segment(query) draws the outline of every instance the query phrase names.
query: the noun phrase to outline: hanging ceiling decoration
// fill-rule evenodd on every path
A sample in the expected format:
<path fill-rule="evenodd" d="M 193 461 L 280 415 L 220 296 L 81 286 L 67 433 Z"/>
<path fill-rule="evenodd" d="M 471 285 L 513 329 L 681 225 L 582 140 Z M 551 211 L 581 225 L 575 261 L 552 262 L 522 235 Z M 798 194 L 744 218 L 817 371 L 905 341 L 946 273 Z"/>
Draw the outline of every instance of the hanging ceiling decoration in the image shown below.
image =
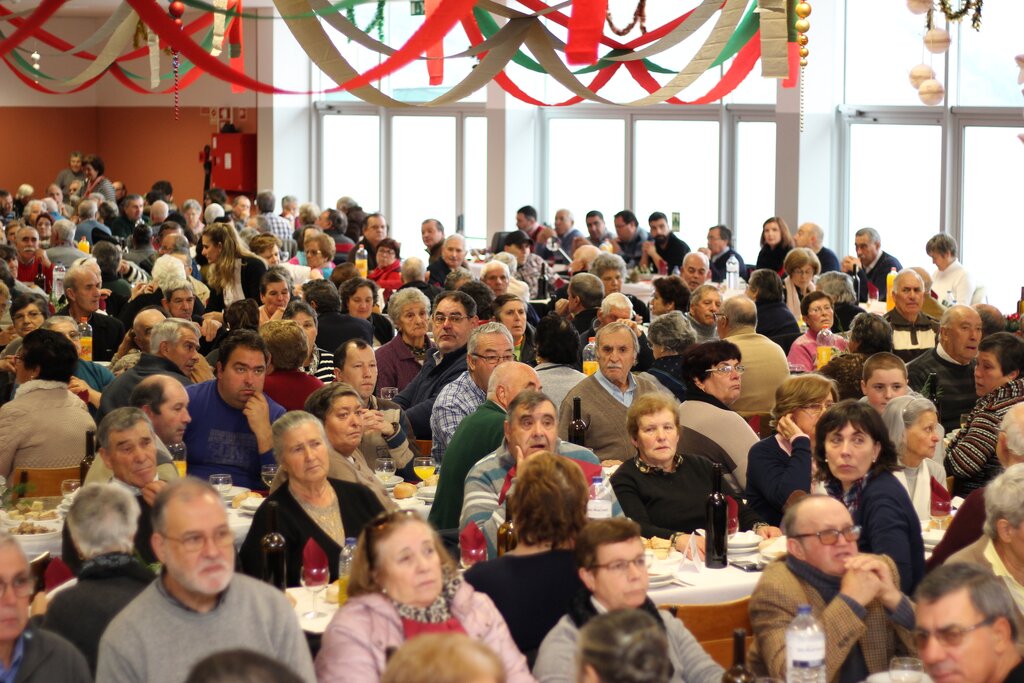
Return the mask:
<path fill-rule="evenodd" d="M 385 0 L 377 0 L 373 18 L 365 30 L 355 25 L 355 6 L 367 0 L 273 0 L 278 16 L 244 12 L 240 0 L 171 0 L 162 7 L 153 0 L 127 0 L 92 36 L 75 46 L 46 30 L 45 24 L 67 0 L 43 0 L 34 10 L 14 12 L 0 5 L 0 59 L 28 86 L 45 93 L 70 93 L 90 87 L 106 73 L 138 93 L 174 93 L 175 97 L 204 73 L 230 83 L 234 92 L 251 91 L 270 94 L 314 94 L 262 81 L 244 72 L 242 19 L 282 20 L 313 63 L 338 85 L 322 93 L 347 91 L 372 104 L 393 107 L 432 107 L 455 103 L 493 81 L 517 99 L 536 105 L 567 106 L 586 101 L 631 106 L 704 104 L 719 100 L 734 90 L 760 61 L 762 77 L 781 79 L 786 87 L 796 86 L 801 59 L 806 64 L 806 35 L 798 36 L 792 0 L 700 0 L 693 9 L 655 28 L 648 25 L 646 0 L 638 0 L 630 25 L 617 29 L 605 0 L 517 0 L 518 10 L 492 0 L 423 0 L 423 23 L 403 45 L 394 48 L 383 43 Z M 430 102 L 414 103 L 397 100 L 379 89 L 379 80 L 425 58 L 430 85 L 443 84 L 445 61 L 468 58 L 477 60 L 467 76 Z M 508 74 L 509 63 L 549 77 L 573 94 L 562 102 L 542 102 L 527 94 Z M 342 55 L 326 31 L 325 24 L 349 40 L 380 55 L 380 63 L 362 74 Z M 36 45 L 89 62 L 79 73 L 61 78 L 42 69 Z M 710 30 L 690 61 L 681 68 L 668 68 L 652 60 L 709 26 Z M 648 94 L 628 102 L 615 102 L 599 92 L 622 69 Z M 686 101 L 676 97 L 706 72 L 731 60 L 718 82 L 700 97 Z M 460 26 L 470 46 L 458 54 L 444 54 L 444 38 Z M 126 70 L 125 63 L 148 57 L 149 73 L 143 76 Z M 160 51 L 171 56 L 171 71 L 161 74 Z M 186 6 L 202 13 L 187 23 L 182 20 Z M 549 24 L 565 29 L 565 42 L 552 32 Z M 227 38 L 228 61 L 218 58 Z M 970 5 L 980 14 L 980 0 L 964 0 Z M 640 30 L 637 37 L 625 39 L 634 27 Z M 32 44 L 32 61 L 24 59 Z"/>

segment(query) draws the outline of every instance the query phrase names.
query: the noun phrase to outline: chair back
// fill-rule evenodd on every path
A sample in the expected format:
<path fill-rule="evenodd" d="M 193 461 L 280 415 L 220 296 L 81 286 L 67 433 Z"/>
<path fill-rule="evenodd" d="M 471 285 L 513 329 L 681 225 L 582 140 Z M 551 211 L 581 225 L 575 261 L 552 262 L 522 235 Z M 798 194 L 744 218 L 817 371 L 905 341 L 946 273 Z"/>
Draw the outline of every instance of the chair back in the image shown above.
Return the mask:
<path fill-rule="evenodd" d="M 747 634 L 747 651 L 752 643 L 752 629 L 749 614 L 750 596 L 741 599 L 724 603 L 662 606 L 683 622 L 685 626 L 714 660 L 726 669 L 733 665 L 733 631 L 738 628 L 744 628 Z"/>
<path fill-rule="evenodd" d="M 29 563 L 31 576 L 32 576 L 34 587 L 33 594 L 44 590 L 44 584 L 45 572 L 51 561 L 51 553 L 46 551 L 31 559 Z"/>
<path fill-rule="evenodd" d="M 69 479 L 80 479 L 80 467 L 76 465 L 71 467 L 55 468 L 15 468 L 9 479 L 9 484 L 13 487 L 17 487 L 22 484 L 26 484 L 24 492 L 15 488 L 15 498 L 22 497 L 38 497 L 61 496 L 61 481 Z"/>
<path fill-rule="evenodd" d="M 432 441 L 428 439 L 428 440 L 417 439 L 416 444 L 420 454 L 426 457 L 431 455 L 432 449 Z"/>
<path fill-rule="evenodd" d="M 771 436 L 774 432 L 770 425 L 772 417 L 770 413 L 746 413 L 740 412 L 741 415 L 750 426 L 753 431 L 757 434 L 759 438 L 763 439 Z"/>
<path fill-rule="evenodd" d="M 788 355 L 790 349 L 795 340 L 804 334 L 798 331 L 797 333 L 789 333 L 784 335 L 780 335 L 776 337 L 771 337 L 771 340 L 780 346 L 784 353 Z"/>

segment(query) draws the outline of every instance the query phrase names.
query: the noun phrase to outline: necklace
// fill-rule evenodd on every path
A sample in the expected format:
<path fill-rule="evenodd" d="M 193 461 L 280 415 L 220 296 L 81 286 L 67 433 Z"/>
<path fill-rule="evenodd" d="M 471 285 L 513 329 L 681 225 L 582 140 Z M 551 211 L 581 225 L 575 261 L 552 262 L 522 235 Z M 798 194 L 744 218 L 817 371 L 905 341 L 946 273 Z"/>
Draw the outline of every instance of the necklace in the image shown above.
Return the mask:
<path fill-rule="evenodd" d="M 333 540 L 341 546 L 344 542 L 344 528 L 336 494 L 331 487 L 330 492 L 330 500 L 325 506 L 319 506 L 308 502 L 296 497 L 304 512 Z"/>

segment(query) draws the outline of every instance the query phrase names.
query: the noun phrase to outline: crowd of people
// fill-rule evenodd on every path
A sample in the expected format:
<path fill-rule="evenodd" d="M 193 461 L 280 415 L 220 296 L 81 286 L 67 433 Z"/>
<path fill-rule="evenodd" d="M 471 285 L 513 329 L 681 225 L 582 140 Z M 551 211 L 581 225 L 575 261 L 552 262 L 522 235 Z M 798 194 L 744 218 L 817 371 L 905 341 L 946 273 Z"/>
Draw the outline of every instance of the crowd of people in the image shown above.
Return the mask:
<path fill-rule="evenodd" d="M 650 600 L 644 538 L 658 537 L 694 561 L 705 556 L 705 503 L 720 471 L 740 529 L 770 540 L 785 534 L 787 555 L 767 567 L 751 595 L 752 667 L 759 675 L 786 678 L 785 628 L 806 602 L 828 634 L 827 680 L 854 683 L 886 669 L 893 654 L 918 655 L 933 679 L 989 683 L 1024 679 L 1018 618 L 1024 605 L 1024 406 L 1024 345 L 957 260 L 957 243 L 941 233 L 921 247 L 936 269 L 904 268 L 871 227 L 856 231 L 854 254 L 839 258 L 814 222 L 792 232 L 781 216 L 764 221 L 757 258 L 743 260 L 726 225 L 713 226 L 695 250 L 656 212 L 643 228 L 633 212 L 587 212 L 583 231 L 567 208 L 556 212 L 550 228 L 526 205 L 483 264 L 467 263 L 467 238 L 426 217 L 420 245 L 398 243 L 385 218 L 345 196 L 326 210 L 268 190 L 231 199 L 217 188 L 177 205 L 167 180 L 138 195 L 106 177 L 101 158 L 76 153 L 41 200 L 30 187 L 0 194 L 5 241 L 0 250 L 0 472 L 78 465 L 93 431 L 98 454 L 64 524 L 62 554 L 79 583 L 53 597 L 37 596 L 18 540 L 0 531 L 0 673 L 11 680 L 198 681 L 231 675 L 282 681 L 720 681 L 723 671 L 683 624 Z M 325 554 L 331 581 L 355 538 L 346 600 L 311 653 L 287 598 L 265 582 L 261 541 L 270 530 L 287 544 L 285 584 L 298 587 L 310 544 Z M 210 475 L 228 474 L 235 485 L 266 491 L 268 470 L 275 477 L 239 550 Z M 440 468 L 429 518 L 397 506 L 377 469 L 416 483 L 415 460 L 427 456 Z M 921 530 L 954 495 L 966 498 L 927 562 Z M 587 520 L 588 485 L 604 485 L 608 519 Z M 483 561 L 462 573 L 453 558 L 475 543 Z M 626 284 L 650 279 L 650 296 Z M 174 465 L 186 453 L 187 478 Z"/>

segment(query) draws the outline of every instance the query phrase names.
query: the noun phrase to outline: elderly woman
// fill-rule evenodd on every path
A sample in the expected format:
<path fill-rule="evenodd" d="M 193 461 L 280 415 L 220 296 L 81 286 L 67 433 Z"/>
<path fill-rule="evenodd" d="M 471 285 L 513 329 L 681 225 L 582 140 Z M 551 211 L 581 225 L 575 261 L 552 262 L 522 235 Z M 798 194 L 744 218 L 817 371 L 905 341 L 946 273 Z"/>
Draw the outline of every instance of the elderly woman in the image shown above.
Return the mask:
<path fill-rule="evenodd" d="M 319 271 L 321 278 L 328 278 L 334 268 L 335 243 L 331 236 L 314 226 L 308 226 L 302 230 L 302 241 L 299 252 L 289 260 L 290 264 L 308 267 L 313 271 Z"/>
<path fill-rule="evenodd" d="M 433 345 L 427 335 L 431 302 L 422 292 L 414 288 L 407 288 L 397 291 L 388 302 L 388 315 L 398 333 L 393 339 L 377 348 L 375 352 L 378 365 L 378 386 L 383 387 L 396 387 L 400 392 L 418 375 L 429 352 L 433 349 Z"/>
<path fill-rule="evenodd" d="M 388 317 L 373 310 L 377 301 L 378 289 L 377 284 L 371 280 L 362 277 L 350 279 L 343 283 L 339 289 L 342 305 L 342 312 L 370 322 L 373 328 L 374 338 L 372 345 L 376 348 L 393 340 L 395 336 L 395 329 Z"/>
<path fill-rule="evenodd" d="M 796 368 L 804 372 L 814 371 L 817 367 L 817 334 L 826 328 L 831 329 L 834 323 L 834 313 L 830 297 L 822 292 L 815 291 L 806 295 L 800 303 L 801 312 L 808 329 L 792 343 L 787 358 L 792 368 Z M 833 341 L 835 349 L 844 352 L 848 350 L 847 340 L 837 334 L 833 334 Z"/>
<path fill-rule="evenodd" d="M 880 415 L 868 404 L 846 399 L 827 410 L 817 423 L 814 450 L 817 479 L 823 483 L 828 494 L 845 504 L 851 514 L 854 524 L 860 528 L 858 547 L 861 552 L 888 555 L 898 567 L 901 591 L 909 596 L 925 573 L 924 549 L 919 518 L 906 491 L 893 474 L 899 467 L 897 455 Z"/>
<path fill-rule="evenodd" d="M 302 285 L 311 279 L 322 279 L 324 274 L 318 269 L 312 269 L 308 266 L 281 261 L 281 239 L 270 233 L 262 233 L 252 238 L 249 243 L 250 250 L 265 262 L 268 268 L 278 266 L 286 270 L 291 277 L 294 284 Z"/>
<path fill-rule="evenodd" d="M 181 209 L 182 214 L 186 220 L 186 232 L 192 234 L 196 239 L 200 238 L 205 226 L 203 222 L 203 208 L 197 199 L 185 199 Z"/>
<path fill-rule="evenodd" d="M 393 292 L 399 289 L 402 285 L 400 251 L 400 245 L 394 240 L 390 238 L 384 238 L 376 246 L 377 267 L 366 276 L 378 285 L 383 292 L 385 301 L 389 300 Z"/>
<path fill-rule="evenodd" d="M 223 312 L 229 304 L 244 299 L 258 299 L 260 279 L 266 271 L 265 263 L 243 246 L 233 226 L 225 223 L 217 223 L 208 227 L 202 235 L 203 255 L 208 263 L 203 269 L 204 278 L 211 291 L 206 309 L 212 312 Z"/>
<path fill-rule="evenodd" d="M 747 466 L 746 495 L 748 505 L 770 524 L 779 525 L 786 507 L 804 494 L 811 493 L 812 461 L 816 424 L 823 413 L 839 400 L 834 382 L 817 374 L 789 376 L 776 391 L 771 425 L 777 433 L 760 441 L 750 449 Z"/>
<path fill-rule="evenodd" d="M 90 413 L 95 417 L 96 411 L 99 407 L 102 392 L 114 379 L 114 375 L 105 367 L 97 363 L 79 358 L 74 375 L 69 382 L 69 391 L 83 398 L 90 405 Z M 77 324 L 70 316 L 54 316 L 44 322 L 42 328 L 57 332 L 72 342 L 79 357 L 82 351 L 80 337 Z"/>
<path fill-rule="evenodd" d="M 669 538 L 674 548 L 685 553 L 689 550 L 692 535 L 698 552 L 703 556 L 704 538 L 694 535 L 697 529 L 704 528 L 706 521 L 705 503 L 713 488 L 713 466 L 711 461 L 698 455 L 680 455 L 677 451 L 680 435 L 675 400 L 659 392 L 643 396 L 635 400 L 628 411 L 626 428 L 636 451 L 636 456 L 625 461 L 611 477 L 612 486 L 626 516 L 640 524 L 644 536 Z M 739 522 L 742 529 L 755 531 L 765 538 L 779 535 L 780 531 L 771 527 L 736 496 L 739 507 Z"/>
<path fill-rule="evenodd" d="M 881 415 L 896 450 L 901 469 L 894 470 L 894 475 L 907 491 L 920 519 L 927 520 L 931 517 L 932 479 L 936 480 L 941 487 L 945 488 L 946 474 L 942 464 L 934 458 L 938 444 L 942 441 L 944 431 L 938 421 L 936 407 L 930 400 L 915 396 L 901 396 L 890 401 Z"/>
<path fill-rule="evenodd" d="M 593 260 L 589 272 L 599 278 L 603 283 L 605 296 L 612 293 L 621 292 L 622 285 L 626 277 L 626 265 L 622 257 L 616 254 L 603 253 Z M 625 294 L 633 306 L 634 312 L 641 317 L 643 323 L 650 323 L 650 312 L 646 304 L 633 295 Z"/>
<path fill-rule="evenodd" d="M 326 351 L 316 345 L 318 326 L 317 312 L 306 302 L 298 300 L 293 300 L 287 306 L 282 315 L 282 320 L 292 320 L 297 323 L 306 335 L 307 345 L 307 355 L 301 366 L 302 370 L 306 373 L 325 383 L 333 381 L 334 377 L 334 359 L 333 352 Z"/>
<path fill-rule="evenodd" d="M 256 577 L 262 576 L 261 538 L 270 530 L 267 507 L 272 501 L 277 503 L 276 530 L 283 535 L 287 543 L 286 582 L 288 586 L 298 586 L 303 560 L 303 550 L 308 540 L 313 539 L 327 555 L 331 581 L 337 579 L 338 559 L 346 537 L 358 535 L 369 520 L 383 510 L 379 500 L 364 485 L 328 478 L 329 450 L 324 427 L 316 417 L 304 411 L 290 411 L 273 423 L 274 456 L 287 481 L 270 494 L 257 511 L 239 554 L 243 572 Z"/>
<path fill-rule="evenodd" d="M 816 289 L 813 279 L 820 271 L 820 262 L 814 252 L 807 248 L 798 247 L 790 251 L 785 258 L 784 265 L 786 276 L 783 281 L 787 306 L 796 319 L 802 314 L 801 303 L 805 296 Z"/>
<path fill-rule="evenodd" d="M 315 662 L 318 683 L 368 683 L 380 680 L 390 651 L 418 634 L 457 631 L 487 645 L 502 659 L 508 683 L 527 683 L 533 681 L 525 660 L 512 639 L 505 621 L 490 599 L 463 581 L 437 533 L 416 512 L 400 510 L 377 517 L 360 534 L 348 589 L 349 599 L 336 614 L 323 635 L 322 646 Z"/>
<path fill-rule="evenodd" d="M 95 424 L 83 401 L 69 392 L 69 384 L 78 363 L 78 353 L 71 341 L 55 331 L 38 329 L 27 334 L 20 348 L 12 358 L 18 389 L 14 399 L 0 408 L 0 476 L 9 477 L 14 468 L 45 467 L 68 467 L 78 464 L 84 455 L 84 432 L 95 429 Z"/>
<path fill-rule="evenodd" d="M 580 629 L 578 649 L 579 682 L 584 683 L 662 683 L 672 679 L 673 672 L 666 635 L 662 625 L 650 615 L 640 610 L 615 610 L 595 617 Z"/>
<path fill-rule="evenodd" d="M 272 320 L 260 326 L 259 333 L 266 344 L 270 359 L 265 377 L 263 390 L 266 396 L 274 400 L 288 410 L 301 410 L 307 397 L 323 385 L 322 381 L 304 371 L 301 366 L 308 356 L 309 338 L 295 320 Z"/>
<path fill-rule="evenodd" d="M 864 394 L 862 387 L 864 363 L 876 353 L 892 353 L 892 329 L 888 322 L 880 315 L 864 312 L 860 312 L 852 321 L 849 334 L 848 353 L 836 355 L 824 366 L 817 371 L 837 382 L 840 400 L 861 398 Z"/>
<path fill-rule="evenodd" d="M 115 192 L 111 181 L 104 176 L 105 166 L 101 158 L 93 153 L 84 157 L 82 161 L 86 178 L 86 182 L 79 194 L 81 198 L 86 198 L 93 194 L 100 194 L 108 201 L 116 201 Z"/>
<path fill-rule="evenodd" d="M 50 214 L 43 212 L 37 216 L 34 226 L 39 234 L 39 244 L 41 248 L 47 248 L 51 246 L 52 236 L 53 220 Z"/>
<path fill-rule="evenodd" d="M 466 250 L 465 238 L 459 234 L 452 234 L 445 238 L 441 251 L 441 258 L 431 262 L 428 267 L 430 284 L 447 289 L 446 280 L 450 273 L 466 266 L 465 260 Z"/>
<path fill-rule="evenodd" d="M 836 331 L 846 332 L 852 329 L 852 320 L 864 310 L 858 305 L 853 279 L 845 273 L 834 271 L 823 273 L 815 283 L 817 290 L 829 295 L 832 298 L 836 321 Z"/>
<path fill-rule="evenodd" d="M 496 298 L 493 304 L 492 320 L 503 324 L 509 331 L 513 339 L 515 359 L 531 366 L 536 365 L 535 329 L 527 322 L 526 304 L 521 298 L 514 294 L 506 293 Z"/>
<path fill-rule="evenodd" d="M 136 499 L 125 486 L 113 484 L 88 484 L 76 494 L 66 519 L 74 546 L 84 561 L 77 575 L 77 584 L 57 594 L 46 605 L 41 624 L 45 629 L 61 635 L 77 647 L 85 656 L 94 674 L 96 669 L 100 637 L 113 618 L 153 581 L 155 575 L 136 558 L 134 543 L 140 512 Z M 39 606 L 34 604 L 33 611 L 37 614 Z"/>
<path fill-rule="evenodd" d="M 980 343 L 974 374 L 978 401 L 968 415 L 965 426 L 958 432 L 947 448 L 945 465 L 948 472 L 954 476 L 954 494 L 964 496 L 983 486 L 1003 470 L 995 453 L 1000 423 L 1007 410 L 1024 400 L 1024 339 L 1007 332 L 998 332 L 984 338 Z"/>
<path fill-rule="evenodd" d="M 775 216 L 767 219 L 763 224 L 760 240 L 761 249 L 756 262 L 755 269 L 768 269 L 779 273 L 784 270 L 785 261 L 794 247 L 794 242 L 786 221 L 781 217 Z M 784 271 L 789 272 L 788 267 Z"/>
<path fill-rule="evenodd" d="M 291 298 L 293 283 L 292 279 L 288 271 L 280 266 L 271 266 L 262 277 L 260 283 L 260 300 L 262 304 L 259 308 L 260 320 L 261 325 L 271 320 L 276 320 L 280 319 Z"/>
<path fill-rule="evenodd" d="M 49 315 L 49 306 L 45 297 L 40 294 L 32 293 L 17 294 L 10 305 L 10 313 L 12 325 L 4 331 L 5 348 L 0 356 L 0 369 L 13 372 L 15 368 L 11 364 L 9 356 L 19 348 L 20 344 L 18 340 L 34 330 L 40 328 Z"/>
<path fill-rule="evenodd" d="M 517 647 L 532 661 L 545 636 L 567 611 L 572 598 L 583 586 L 579 579 L 572 551 L 576 537 L 586 523 L 588 486 L 580 468 L 569 459 L 547 452 L 542 452 L 528 459 L 516 478 L 516 486 L 509 495 L 509 507 L 516 532 L 517 546 L 497 559 L 476 565 L 466 573 L 465 578 L 474 588 L 490 597 L 505 619 Z M 538 576 L 546 577 L 542 583 L 535 581 Z"/>
<path fill-rule="evenodd" d="M 715 341 L 691 346 L 683 355 L 683 377 L 686 383 L 687 399 L 679 408 L 679 423 L 683 431 L 681 442 L 682 452 L 702 456 L 723 465 L 727 478 L 737 491 L 743 491 L 746 481 L 747 459 L 750 449 L 757 442 L 757 436 L 746 421 L 730 408 L 740 395 L 742 374 L 745 369 L 741 364 L 742 356 L 739 348 L 729 341 Z"/>
<path fill-rule="evenodd" d="M 797 321 L 784 302 L 784 287 L 782 279 L 776 272 L 762 268 L 751 273 L 746 293 L 755 303 L 757 310 L 757 319 L 756 332 L 770 338 L 777 338 L 789 335 L 798 335 L 800 331 Z"/>
<path fill-rule="evenodd" d="M 537 354 L 537 363 L 535 369 L 540 379 L 545 393 L 556 406 L 560 406 L 566 395 L 581 381 L 586 379 L 586 375 L 579 371 L 580 338 L 570 320 L 549 312 L 539 323 L 536 330 Z"/>
<path fill-rule="evenodd" d="M 646 371 L 663 387 L 670 392 L 681 402 L 686 400 L 686 388 L 683 382 L 682 353 L 696 342 L 696 333 L 682 312 L 674 310 L 657 317 L 650 325 L 647 334 L 654 358 L 653 366 Z"/>
<path fill-rule="evenodd" d="M 939 301 L 944 301 L 949 305 L 955 303 L 971 305 L 975 289 L 975 283 L 972 277 L 957 259 L 958 246 L 956 240 L 948 235 L 940 233 L 930 238 L 926 244 L 926 252 L 936 267 L 935 271 L 931 274 L 932 280 L 931 291 L 937 295 Z M 952 302 L 949 298 L 948 293 L 952 293 Z"/>
<path fill-rule="evenodd" d="M 679 276 L 672 275 L 658 278 L 652 281 L 655 290 L 650 305 L 650 311 L 653 316 L 660 316 L 675 310 L 685 314 L 690 308 L 690 292 L 685 283 Z"/>

